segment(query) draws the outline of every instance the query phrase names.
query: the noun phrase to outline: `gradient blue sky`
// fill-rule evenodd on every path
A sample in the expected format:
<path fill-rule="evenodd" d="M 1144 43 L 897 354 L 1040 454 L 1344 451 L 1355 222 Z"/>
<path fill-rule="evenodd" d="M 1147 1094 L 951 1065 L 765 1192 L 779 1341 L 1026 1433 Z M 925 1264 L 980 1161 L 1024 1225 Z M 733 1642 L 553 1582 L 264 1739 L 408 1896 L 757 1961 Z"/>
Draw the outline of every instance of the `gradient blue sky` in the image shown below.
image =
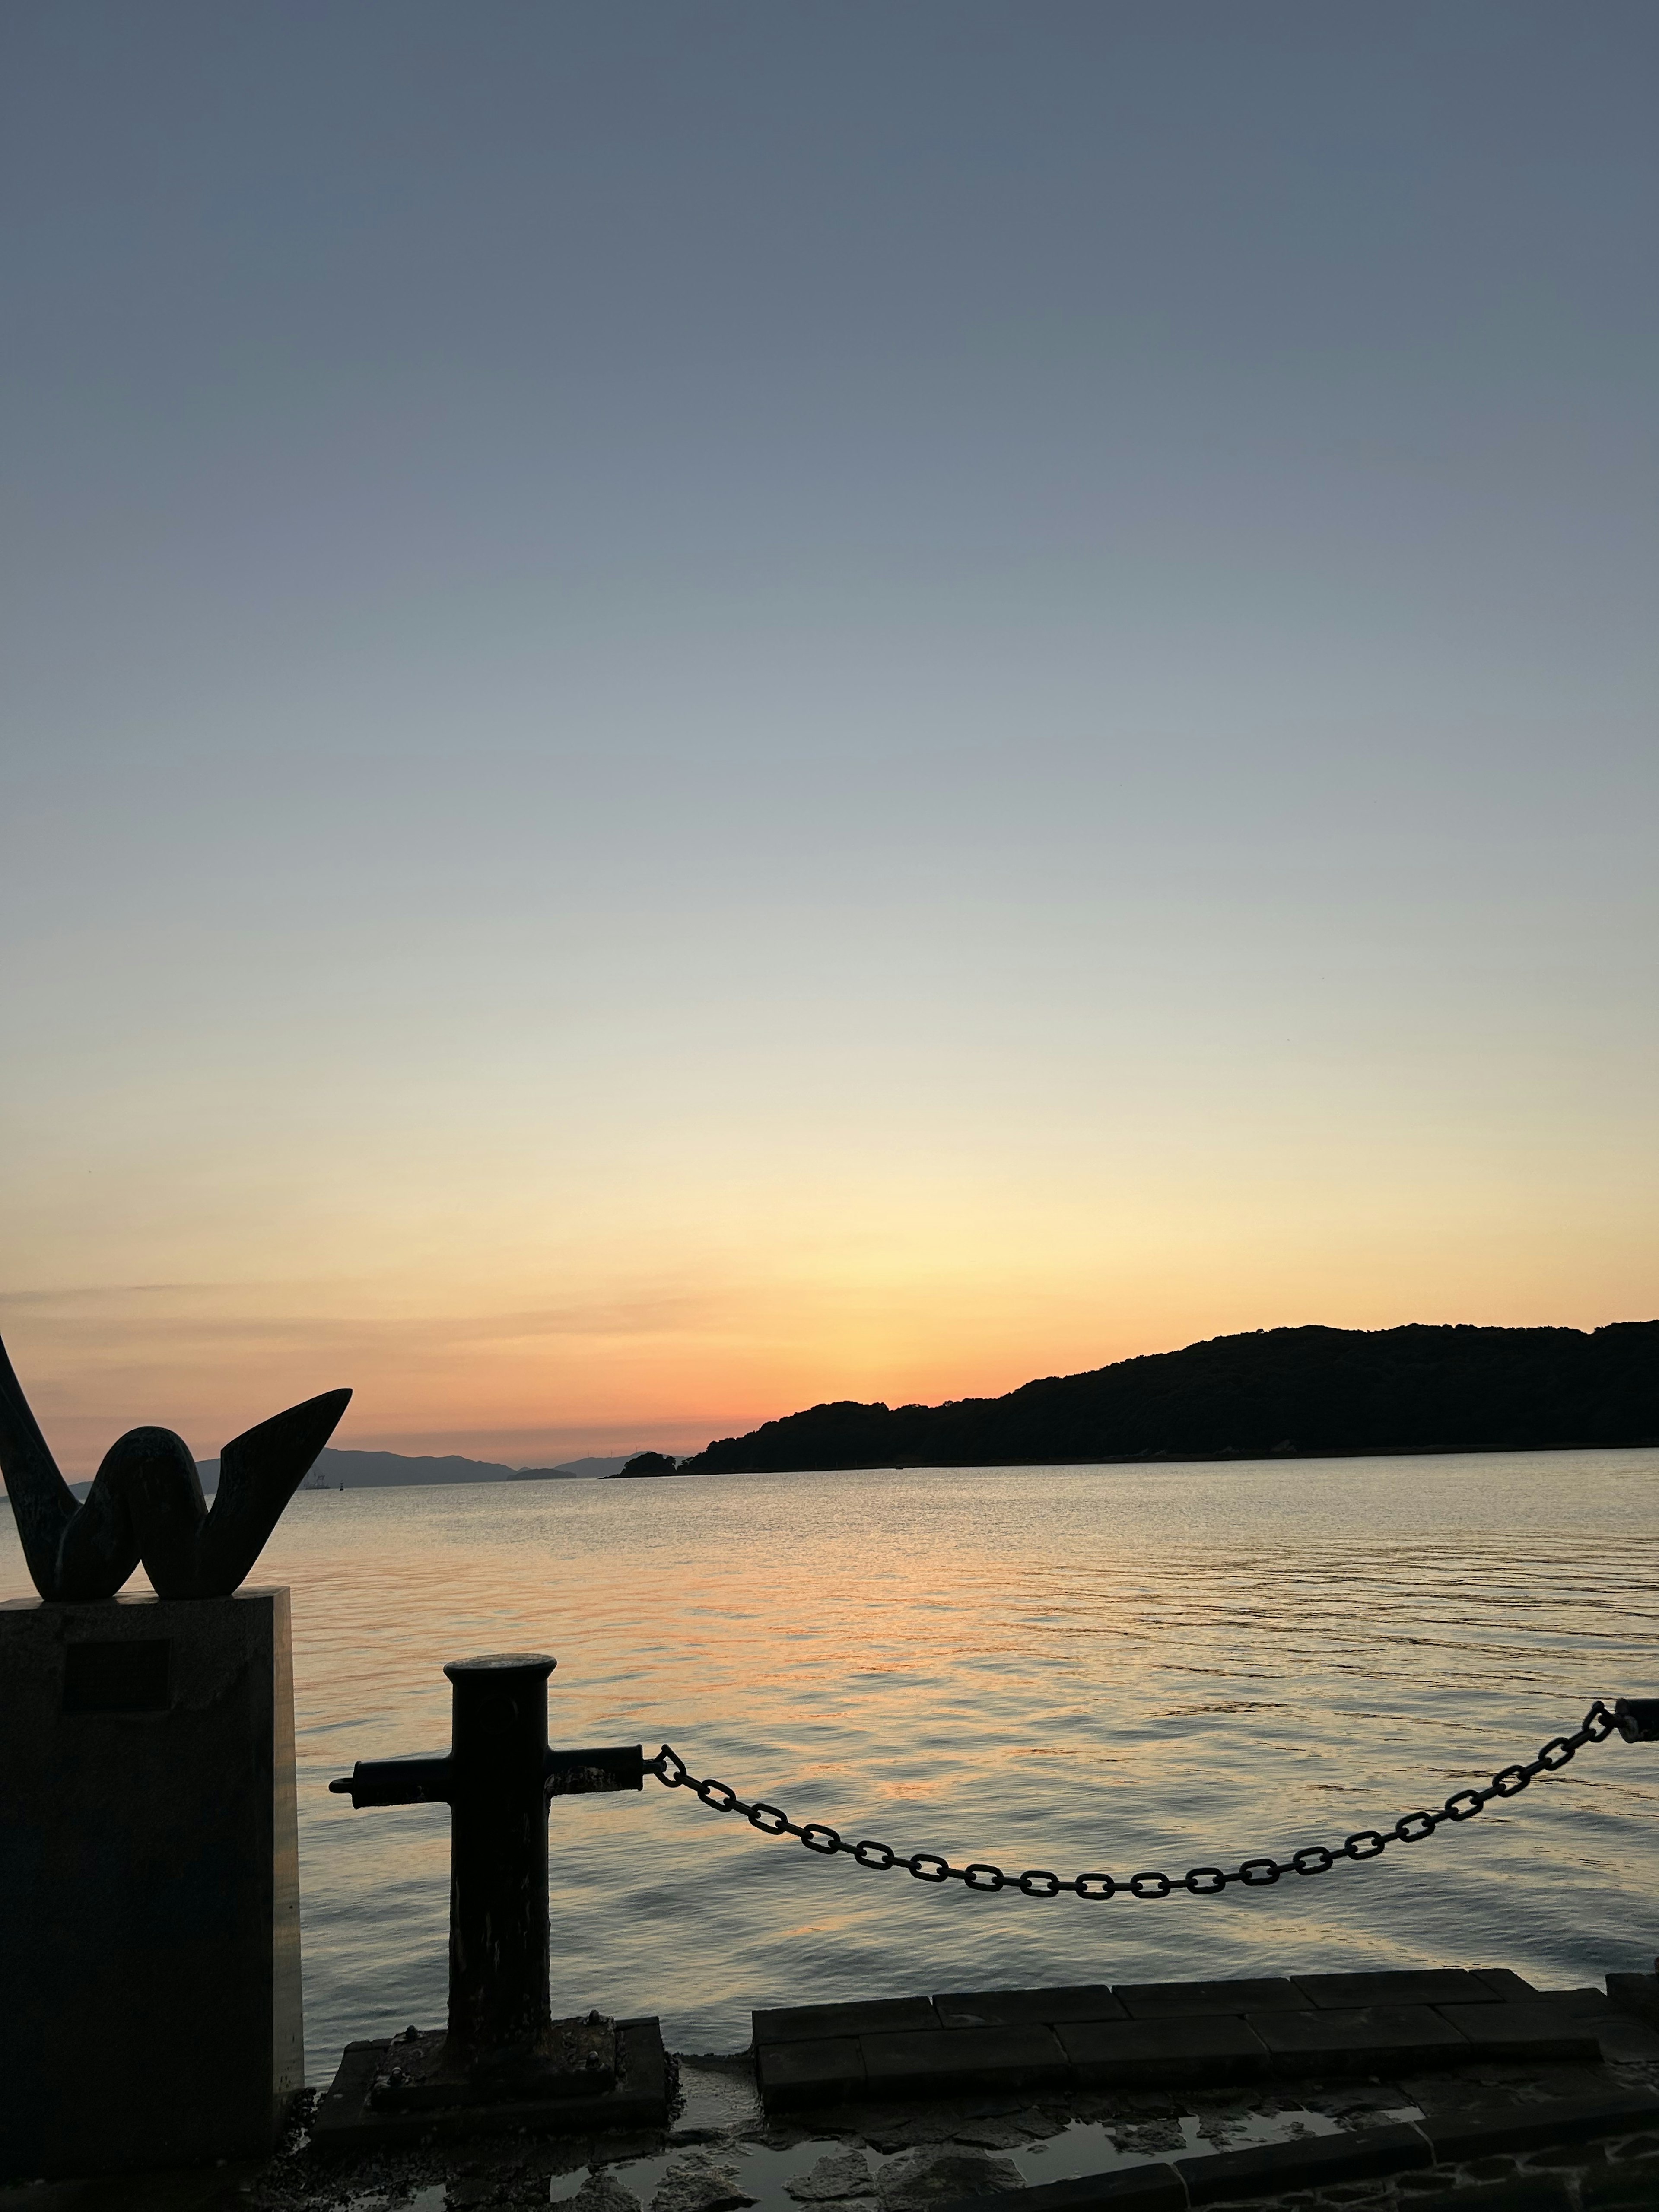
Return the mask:
<path fill-rule="evenodd" d="M 648 1441 L 680 1448 L 818 1398 L 962 1395 L 1240 1327 L 1457 1319 L 1585 1325 L 1654 1312 L 1656 267 L 1659 12 L 1631 4 L 668 5 L 11 3 L 0 19 L 4 422 L 4 1039 L 0 1327 L 73 1473 L 131 1421 L 167 1420 L 204 1452 L 275 1405 L 343 1381 L 359 1391 L 340 1442 L 535 1460 Z"/>

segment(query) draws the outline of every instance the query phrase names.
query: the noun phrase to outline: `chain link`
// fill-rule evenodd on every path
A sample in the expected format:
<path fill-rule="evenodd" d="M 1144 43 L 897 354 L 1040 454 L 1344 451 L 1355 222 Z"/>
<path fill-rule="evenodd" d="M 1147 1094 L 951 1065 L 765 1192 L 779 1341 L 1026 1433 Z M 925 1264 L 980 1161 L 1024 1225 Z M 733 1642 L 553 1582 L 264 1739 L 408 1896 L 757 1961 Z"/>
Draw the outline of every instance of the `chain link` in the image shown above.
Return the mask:
<path fill-rule="evenodd" d="M 1123 1879 L 1100 1873 L 1084 1873 L 1066 1881 L 1041 1868 L 1014 1875 L 984 1861 L 957 1867 L 939 1855 L 919 1851 L 907 1856 L 879 1841 L 848 1841 L 834 1827 L 818 1822 L 794 1823 L 779 1808 L 763 1801 L 749 1803 L 721 1781 L 696 1778 L 667 1744 L 644 1766 L 668 1788 L 689 1790 L 710 1809 L 742 1814 L 763 1835 L 794 1837 L 809 1850 L 826 1857 L 846 1854 L 860 1865 L 880 1871 L 902 1867 L 915 1879 L 935 1886 L 954 1881 L 983 1894 L 1012 1888 L 1028 1897 L 1051 1898 L 1065 1893 L 1094 1901 L 1126 1894 L 1145 1900 L 1163 1899 L 1178 1893 L 1198 1896 L 1218 1895 L 1233 1885 L 1253 1889 L 1272 1886 L 1286 1875 L 1310 1875 L 1327 1872 L 1345 1861 L 1358 1864 L 1379 1856 L 1393 1843 L 1412 1843 L 1434 1835 L 1442 1825 L 1467 1822 L 1494 1799 L 1517 1797 L 1539 1775 L 1561 1772 L 1584 1745 L 1603 1743 L 1621 1724 L 1599 1698 L 1573 1735 L 1551 1738 L 1531 1762 L 1501 1768 L 1485 1788 L 1456 1790 L 1437 1810 L 1407 1812 L 1388 1832 L 1358 1830 L 1339 1846 L 1304 1845 L 1283 1862 L 1267 1856 L 1248 1859 L 1231 1871 L 1211 1866 L 1196 1867 L 1180 1878 L 1150 1870 Z"/>

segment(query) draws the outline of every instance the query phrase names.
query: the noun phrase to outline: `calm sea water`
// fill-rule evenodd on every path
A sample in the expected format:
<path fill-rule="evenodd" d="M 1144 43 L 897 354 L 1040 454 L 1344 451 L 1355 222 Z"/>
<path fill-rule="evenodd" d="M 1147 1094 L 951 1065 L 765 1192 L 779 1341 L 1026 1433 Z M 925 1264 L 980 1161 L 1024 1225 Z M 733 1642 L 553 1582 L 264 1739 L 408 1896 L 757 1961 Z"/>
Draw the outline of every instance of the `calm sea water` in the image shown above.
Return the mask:
<path fill-rule="evenodd" d="M 1139 1468 L 918 1471 L 307 1493 L 294 1500 L 254 1578 L 293 1586 L 309 2072 L 325 2080 L 347 2039 L 443 2017 L 448 1819 L 439 1808 L 354 1811 L 325 1786 L 356 1759 L 447 1747 L 449 1658 L 502 1649 L 551 1651 L 555 1741 L 673 1743 L 697 1772 L 901 1850 L 1125 1876 L 1328 1842 L 1443 1796 L 1576 1725 L 1593 1696 L 1659 1694 L 1659 1452 L 1631 1451 Z M 645 1795 L 556 1802 L 550 1813 L 555 2008 L 659 2013 L 679 2050 L 741 2048 L 752 2005 L 990 1985 L 1449 1963 L 1505 1963 L 1553 1987 L 1650 1963 L 1659 1942 L 1659 1750 L 1612 1741 L 1516 1802 L 1370 1864 L 1223 1899 L 1086 1903 L 965 1893 L 814 1856 L 648 1781 Z M 0 1519 L 0 1596 L 29 1589 L 9 1516 Z"/>

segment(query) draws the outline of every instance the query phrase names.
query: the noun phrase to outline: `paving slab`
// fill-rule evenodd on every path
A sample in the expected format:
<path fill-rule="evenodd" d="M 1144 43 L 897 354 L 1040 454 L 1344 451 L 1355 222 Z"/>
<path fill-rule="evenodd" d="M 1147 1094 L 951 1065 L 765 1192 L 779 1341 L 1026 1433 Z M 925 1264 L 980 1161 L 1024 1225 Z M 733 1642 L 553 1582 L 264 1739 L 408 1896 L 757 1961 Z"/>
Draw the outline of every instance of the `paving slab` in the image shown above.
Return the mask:
<path fill-rule="evenodd" d="M 1623 2063 L 1652 2063 L 1659 2061 L 1659 2031 L 1639 2020 L 1620 2017 L 1616 2014 L 1610 2019 L 1596 2023 L 1595 2031 L 1603 2058 Z"/>
<path fill-rule="evenodd" d="M 1023 2176 L 1011 2158 L 951 2142 L 917 2146 L 884 2166 L 875 2180 L 874 2191 L 881 2212 L 936 2212 L 942 2204 L 968 2197 L 1005 2197 L 1022 2187 Z"/>
<path fill-rule="evenodd" d="M 1344 2011 L 1382 2006 L 1452 2004 L 1502 2001 L 1474 1971 L 1466 1970 L 1405 1970 L 1398 1971 L 1292 1976 L 1293 1984 L 1319 2008 Z"/>
<path fill-rule="evenodd" d="M 1081 2086 L 1091 2087 L 1155 2086 L 1168 2083 L 1233 2083 L 1261 2079 L 1267 2070 L 1267 2054 L 1261 2039 L 1242 2019 L 1218 2017 L 1058 2025 L 1054 2031 Z"/>
<path fill-rule="evenodd" d="M 1072 2079 L 1069 2063 L 1054 2030 L 1036 2023 L 866 2034 L 860 2039 L 868 2094 L 883 2098 L 1067 2086 Z"/>
<path fill-rule="evenodd" d="M 1417 2125 L 1442 2163 L 1462 2162 L 1485 2156 L 1613 2136 L 1659 2125 L 1659 2094 L 1646 2090 L 1612 2088 L 1589 2097 L 1534 2104 L 1498 2106 L 1481 2111 L 1427 2114 Z"/>
<path fill-rule="evenodd" d="M 842 2037 L 776 2043 L 759 2046 L 757 2054 L 757 2074 L 764 2108 L 770 2113 L 846 2101 L 866 2093 L 866 2081 L 862 2047 L 857 2038 Z"/>
<path fill-rule="evenodd" d="M 1211 2016 L 1243 2016 L 1246 2013 L 1312 2009 L 1312 2002 L 1287 1977 L 1115 1985 L 1115 1992 L 1130 2016 L 1139 2019 L 1165 2019 Z"/>
<path fill-rule="evenodd" d="M 1322 2071 L 1370 2073 L 1456 2063 L 1474 2057 L 1470 2045 L 1457 2028 L 1427 2005 L 1378 2005 L 1345 2011 L 1252 2014 L 1248 2021 L 1271 2056 L 1274 2073 L 1290 2075 Z"/>
<path fill-rule="evenodd" d="M 1504 2002 L 1524 2002 L 1536 1997 L 1540 1993 L 1534 1986 L 1512 1970 L 1499 1967 L 1474 1970 L 1476 1978 Z"/>
<path fill-rule="evenodd" d="M 750 2014 L 755 2044 L 816 2040 L 873 2032 L 933 2029 L 939 2024 L 928 1998 L 921 1997 L 757 2009 Z"/>
<path fill-rule="evenodd" d="M 1433 2166 L 1433 2154 L 1423 2136 L 1410 2124 L 1399 2124 L 1176 2159 L 1172 2162 L 1186 2185 L 1190 2204 L 1197 2206 L 1243 2197 L 1378 2179 Z"/>
<path fill-rule="evenodd" d="M 785 2192 L 799 2203 L 831 2203 L 873 2196 L 875 2184 L 866 2151 L 861 2146 L 842 2144 L 818 2159 L 808 2172 L 784 2183 Z"/>
<path fill-rule="evenodd" d="M 1556 2176 L 1526 2174 L 1510 2179 L 1450 2186 L 1446 2191 L 1430 2194 L 1413 2189 L 1411 2198 L 1412 2212 L 1580 2212 L 1564 2178 Z"/>
<path fill-rule="evenodd" d="M 1596 2172 L 1588 2173 L 1580 2179 L 1579 2212 L 1651 2212 L 1659 2203 L 1659 2158 L 1651 2156 L 1615 2164 Z"/>
<path fill-rule="evenodd" d="M 1434 2008 L 1468 2041 L 1475 2058 L 1504 2061 L 1595 2059 L 1603 2055 L 1595 2023 L 1544 1997 L 1524 2002 L 1441 2005 Z"/>
<path fill-rule="evenodd" d="M 1109 2212 L 1186 2212 L 1188 2200 L 1185 2185 L 1170 2164 L 1151 2161 L 1095 2175 L 1031 2185 L 994 2199 L 981 2198 L 960 2199 L 940 2212 L 1093 2212 L 1097 2206 Z"/>
<path fill-rule="evenodd" d="M 1008 1990 L 935 1995 L 931 2002 L 940 2023 L 948 2027 L 1030 2023 L 1050 2024 L 1068 2021 L 1121 2020 L 1127 2016 L 1125 2008 L 1107 1984 L 1067 1986 L 1049 1990 Z"/>
<path fill-rule="evenodd" d="M 1625 2063 L 1642 2063 L 1659 2060 L 1659 2029 L 1601 1990 L 1592 1987 L 1566 1990 L 1541 1992 L 1540 2001 L 1559 2008 L 1562 2014 L 1574 2022 L 1581 2032 L 1595 2033 L 1602 2058 Z M 1609 1975 L 1609 1984 L 1620 1978 Z"/>

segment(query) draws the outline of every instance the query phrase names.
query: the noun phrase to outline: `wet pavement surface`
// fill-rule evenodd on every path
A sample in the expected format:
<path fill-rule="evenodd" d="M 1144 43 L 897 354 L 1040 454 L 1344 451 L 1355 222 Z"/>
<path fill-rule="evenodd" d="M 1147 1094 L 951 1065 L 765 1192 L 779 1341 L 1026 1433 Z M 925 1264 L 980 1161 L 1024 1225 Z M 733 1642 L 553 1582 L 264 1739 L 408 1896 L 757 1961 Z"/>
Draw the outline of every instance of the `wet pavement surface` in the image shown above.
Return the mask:
<path fill-rule="evenodd" d="M 1402 2079 L 1224 2091 L 986 2097 L 825 2112 L 798 2124 L 768 2120 L 760 2106 L 750 2057 L 682 2057 L 674 2124 L 648 2136 L 592 2140 L 518 2136 L 336 2161 L 319 2157 L 300 2125 L 276 2156 L 261 2164 L 116 2180 L 32 2184 L 0 2190 L 0 2212 L 424 2212 L 568 2204 L 584 2212 L 936 2212 L 964 2199 L 1111 2174 L 1125 2187 L 1159 2162 L 1340 2137 L 1382 2148 L 1401 2123 L 1547 2112 L 1551 2107 L 1659 2091 L 1659 2062 L 1474 2067 Z M 1432 2206 L 1455 2190 L 1458 2207 L 1540 2207 L 1545 2212 L 1659 2204 L 1659 2125 L 1632 2128 L 1596 2139 L 1306 2187 L 1264 2170 L 1224 2183 L 1223 2166 L 1183 2167 L 1186 2202 L 1243 2202 L 1264 2207 Z"/>

